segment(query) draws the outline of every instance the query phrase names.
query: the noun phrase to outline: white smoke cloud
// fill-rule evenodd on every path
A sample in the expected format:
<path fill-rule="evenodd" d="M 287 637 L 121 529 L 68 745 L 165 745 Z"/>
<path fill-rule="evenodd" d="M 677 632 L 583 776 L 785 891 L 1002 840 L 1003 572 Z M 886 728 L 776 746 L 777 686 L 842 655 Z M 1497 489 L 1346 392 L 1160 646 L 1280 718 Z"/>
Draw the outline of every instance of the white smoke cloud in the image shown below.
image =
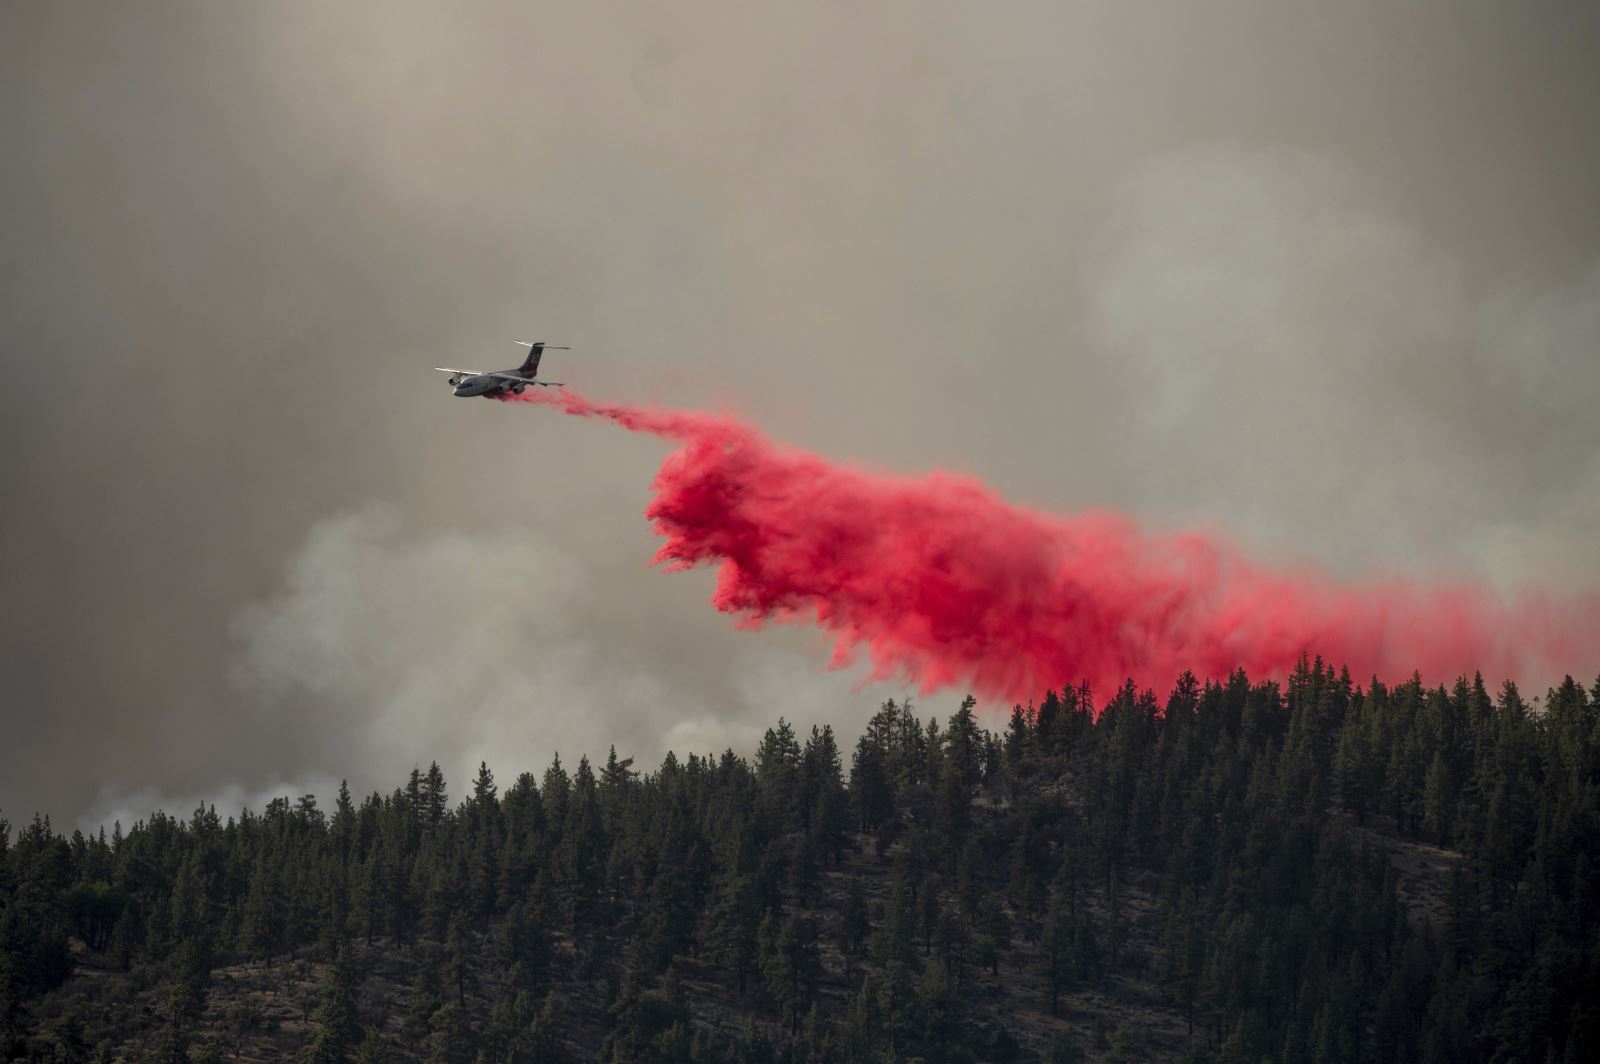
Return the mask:
<path fill-rule="evenodd" d="M 238 783 L 222 781 L 200 794 L 174 794 L 153 785 L 128 790 L 103 786 L 87 812 L 78 818 L 77 827 L 87 835 L 104 829 L 109 835 L 117 824 L 125 831 L 159 811 L 180 820 L 187 820 L 199 808 L 213 808 L 221 819 L 236 818 L 246 808 L 259 814 L 271 800 L 285 798 L 293 802 L 305 795 L 316 796 L 320 809 L 330 810 L 338 792 L 340 781 L 329 776 L 310 775 L 289 779 L 272 780 L 260 786 L 246 787 Z"/>
<path fill-rule="evenodd" d="M 1375 194 L 1357 173 L 1326 158 L 1277 150 L 1218 148 L 1166 157 L 1131 182 L 1102 236 L 1104 270 L 1094 287 L 1095 340 L 1123 374 L 1131 397 L 1127 443 L 1141 458 L 1134 505 L 1141 511 L 1232 530 L 1269 556 L 1320 560 L 1351 576 L 1378 570 L 1458 576 L 1513 588 L 1533 579 L 1566 590 L 1597 572 L 1595 475 L 1600 449 L 1577 415 L 1600 384 L 1600 269 L 1535 296 L 1475 292 L 1450 256 L 1374 205 Z"/>
<path fill-rule="evenodd" d="M 286 568 L 283 590 L 241 612 L 234 626 L 241 651 L 234 678 L 242 694 L 269 717 L 287 706 L 315 706 L 333 733 L 329 754 L 355 763 L 323 766 L 354 774 L 364 786 L 392 788 L 411 765 L 438 759 L 458 794 L 483 760 L 506 782 L 518 771 L 540 771 L 558 751 L 569 768 L 583 755 L 602 758 L 610 745 L 648 767 L 672 748 L 678 755 L 749 751 L 779 715 L 808 722 L 857 720 L 870 696 L 851 694 L 849 675 L 823 676 L 820 656 L 804 657 L 785 641 L 725 631 L 733 648 L 719 677 L 686 677 L 653 657 L 636 633 L 615 622 L 607 639 L 606 607 L 591 598 L 601 576 L 526 528 L 475 533 L 418 533 L 391 508 L 371 507 L 319 522 Z M 668 579 L 641 569 L 632 579 Z"/>
<path fill-rule="evenodd" d="M 93 386 L 0 391 L 3 492 L 0 808 L 77 818 L 105 786 L 132 795 L 154 779 L 173 795 L 347 773 L 387 787 L 417 759 L 462 762 L 521 738 L 524 753 L 583 740 L 563 713 L 524 700 L 568 701 L 560 677 L 628 668 L 605 697 L 640 702 L 598 728 L 607 742 L 737 743 L 769 719 L 752 705 L 859 726 L 878 695 L 854 695 L 798 632 L 739 635 L 705 607 L 704 577 L 649 578 L 640 515 L 654 443 L 442 398 L 432 364 L 494 365 L 528 329 L 575 348 L 559 375 L 594 395 L 681 405 L 731 405 L 788 442 L 891 469 L 963 468 L 1030 506 L 1123 508 L 1156 525 L 1215 523 L 1267 556 L 1320 559 L 1353 576 L 1384 568 L 1572 584 L 1594 574 L 1595 452 L 1583 404 L 1596 393 L 1597 85 L 1590 37 L 1530 5 L 1387 5 L 1380 24 L 1358 5 L 1323 5 L 1316 18 L 1261 18 L 1260 3 L 1151 6 L 1121 3 L 670 5 L 283 1 L 270 5 L 8 5 L 0 17 L 0 125 L 8 151 L 0 176 L 0 353 L 21 383 L 43 366 L 93 365 Z M 444 550 L 506 543 L 589 627 L 520 602 L 510 624 L 557 636 L 510 675 L 499 664 L 500 633 L 473 628 L 478 577 Z M 397 564 L 300 585 L 293 575 L 339 541 Z M 386 533 L 375 516 L 307 542 L 313 522 L 349 504 L 352 488 L 395 506 Z M 404 608 L 458 615 L 370 646 Z M 270 619 L 295 610 L 341 642 L 322 647 Z M 235 633 L 226 622 L 253 599 L 266 612 Z"/>

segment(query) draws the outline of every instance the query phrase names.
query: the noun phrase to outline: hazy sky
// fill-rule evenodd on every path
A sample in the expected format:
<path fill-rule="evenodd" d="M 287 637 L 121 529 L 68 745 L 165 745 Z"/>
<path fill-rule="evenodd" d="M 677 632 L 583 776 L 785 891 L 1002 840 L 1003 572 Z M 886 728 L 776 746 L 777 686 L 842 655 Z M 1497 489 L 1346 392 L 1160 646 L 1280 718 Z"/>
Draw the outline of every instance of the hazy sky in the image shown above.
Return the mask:
<path fill-rule="evenodd" d="M 643 505 L 663 444 L 532 410 L 452 399 L 432 365 L 512 365 L 518 338 L 572 344 L 546 370 L 596 396 L 733 409 L 783 439 L 881 469 L 964 468 L 1032 506 L 1127 508 L 1151 527 L 1213 526 L 1267 559 L 1310 561 L 1347 576 L 1405 573 L 1566 590 L 1600 587 L 1600 209 L 1600 8 L 1585 3 L 881 3 L 165 3 L 0 5 L 0 501 L 0 809 L 15 822 L 41 809 L 68 825 L 214 797 L 227 809 L 283 790 L 394 787 L 415 762 L 438 758 L 458 792 L 480 757 L 505 779 L 551 756 L 745 748 L 778 714 L 855 733 L 892 686 L 854 692 L 806 631 L 738 633 L 708 607 L 709 576 L 652 573 Z"/>

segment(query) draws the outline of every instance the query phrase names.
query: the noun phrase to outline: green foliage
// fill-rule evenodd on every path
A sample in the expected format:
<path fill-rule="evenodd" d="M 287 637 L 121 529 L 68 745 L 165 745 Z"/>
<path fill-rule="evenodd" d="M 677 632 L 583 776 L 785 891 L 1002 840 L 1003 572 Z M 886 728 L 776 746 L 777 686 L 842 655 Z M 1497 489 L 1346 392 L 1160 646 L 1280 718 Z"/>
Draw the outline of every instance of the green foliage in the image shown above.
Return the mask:
<path fill-rule="evenodd" d="M 616 1064 L 671 1064 L 688 1061 L 691 1047 L 690 1021 L 691 1013 L 687 1000 L 670 974 L 662 990 L 642 989 L 631 980 L 626 981 L 609 1011 L 614 1025 L 602 1048 L 600 1060 Z"/>
<path fill-rule="evenodd" d="M 809 1006 L 822 970 L 818 950 L 818 934 L 814 923 L 811 919 L 791 914 L 780 920 L 776 914 L 770 912 L 763 921 L 758 936 L 760 947 L 760 963 L 768 994 L 789 1014 L 794 1031 L 798 1031 L 802 1014 Z"/>
<path fill-rule="evenodd" d="M 385 796 L 340 793 L 329 815 L 308 795 L 224 821 L 204 806 L 185 821 L 157 813 L 126 831 L 64 837 L 39 817 L 14 836 L 0 820 L 0 1057 L 179 1060 L 239 1053 L 265 1026 L 258 1003 L 213 989 L 215 967 L 249 964 L 252 978 L 287 980 L 314 960 L 326 976 L 300 998 L 311 1023 L 301 1058 L 314 1061 L 405 1059 L 524 1064 L 568 1059 L 840 1061 L 1008 1059 L 1025 1044 L 1048 1059 L 1081 1059 L 1084 1049 L 1051 1018 L 1010 1016 L 1018 985 L 1038 988 L 1051 1011 L 1079 1016 L 1086 996 L 1137 992 L 1169 1012 L 1165 1030 L 1106 1026 L 1092 1049 L 1101 1059 L 1510 1061 L 1594 1059 L 1600 1038 L 1600 692 L 1568 681 L 1531 704 L 1509 683 L 1493 696 L 1476 677 L 1445 688 L 1367 683 L 1308 659 L 1283 684 L 1181 679 L 1164 701 L 1128 685 L 1097 706 L 1090 691 L 1068 685 L 1012 712 L 999 734 L 985 731 L 970 699 L 947 718 L 920 718 L 909 702 L 885 702 L 845 758 L 831 729 L 771 728 L 752 759 L 670 755 L 652 772 L 611 751 L 597 773 L 586 758 L 499 786 L 486 764 L 454 807 L 437 763 Z M 1436 867 L 1425 902 L 1406 901 L 1398 865 Z M 372 957 L 404 968 L 377 1002 L 363 989 Z M 75 951 L 99 974 L 71 981 Z M 106 987 L 103 1008 L 83 995 Z"/>
<path fill-rule="evenodd" d="M 343 1064 L 352 1059 L 363 1034 L 358 1005 L 358 995 L 363 975 L 357 963 L 342 950 L 335 959 L 332 970 L 323 988 L 323 997 L 315 1015 L 316 1033 L 311 1044 L 301 1055 L 302 1064 Z"/>

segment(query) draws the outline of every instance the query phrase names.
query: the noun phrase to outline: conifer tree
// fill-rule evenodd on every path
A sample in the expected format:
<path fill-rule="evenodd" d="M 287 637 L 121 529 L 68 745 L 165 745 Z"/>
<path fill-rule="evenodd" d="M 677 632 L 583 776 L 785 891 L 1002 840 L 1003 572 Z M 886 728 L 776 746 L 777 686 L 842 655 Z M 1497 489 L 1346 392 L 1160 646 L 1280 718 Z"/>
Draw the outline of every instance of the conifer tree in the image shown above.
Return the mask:
<path fill-rule="evenodd" d="M 359 1015 L 357 998 L 362 977 L 359 967 L 346 951 L 341 950 L 335 957 L 331 973 L 324 985 L 321 1003 L 316 1014 L 316 1033 L 311 1044 L 301 1056 L 302 1064 L 343 1064 L 353 1058 L 363 1030 Z"/>

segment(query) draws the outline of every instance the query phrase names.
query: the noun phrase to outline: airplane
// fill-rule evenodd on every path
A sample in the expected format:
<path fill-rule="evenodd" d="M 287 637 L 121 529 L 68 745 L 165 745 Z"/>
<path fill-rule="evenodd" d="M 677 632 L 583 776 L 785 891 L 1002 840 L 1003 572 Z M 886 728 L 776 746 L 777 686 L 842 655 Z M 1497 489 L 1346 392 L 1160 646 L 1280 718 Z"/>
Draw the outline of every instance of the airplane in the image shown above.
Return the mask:
<path fill-rule="evenodd" d="M 501 371 L 478 371 L 436 367 L 439 371 L 451 374 L 448 381 L 455 396 L 466 397 L 479 396 L 493 398 L 508 393 L 520 394 L 530 385 L 553 387 L 564 387 L 560 382 L 534 379 L 544 350 L 570 350 L 570 348 L 548 345 L 542 341 L 534 342 L 514 341 L 531 349 L 524 361 L 518 368 Z"/>

